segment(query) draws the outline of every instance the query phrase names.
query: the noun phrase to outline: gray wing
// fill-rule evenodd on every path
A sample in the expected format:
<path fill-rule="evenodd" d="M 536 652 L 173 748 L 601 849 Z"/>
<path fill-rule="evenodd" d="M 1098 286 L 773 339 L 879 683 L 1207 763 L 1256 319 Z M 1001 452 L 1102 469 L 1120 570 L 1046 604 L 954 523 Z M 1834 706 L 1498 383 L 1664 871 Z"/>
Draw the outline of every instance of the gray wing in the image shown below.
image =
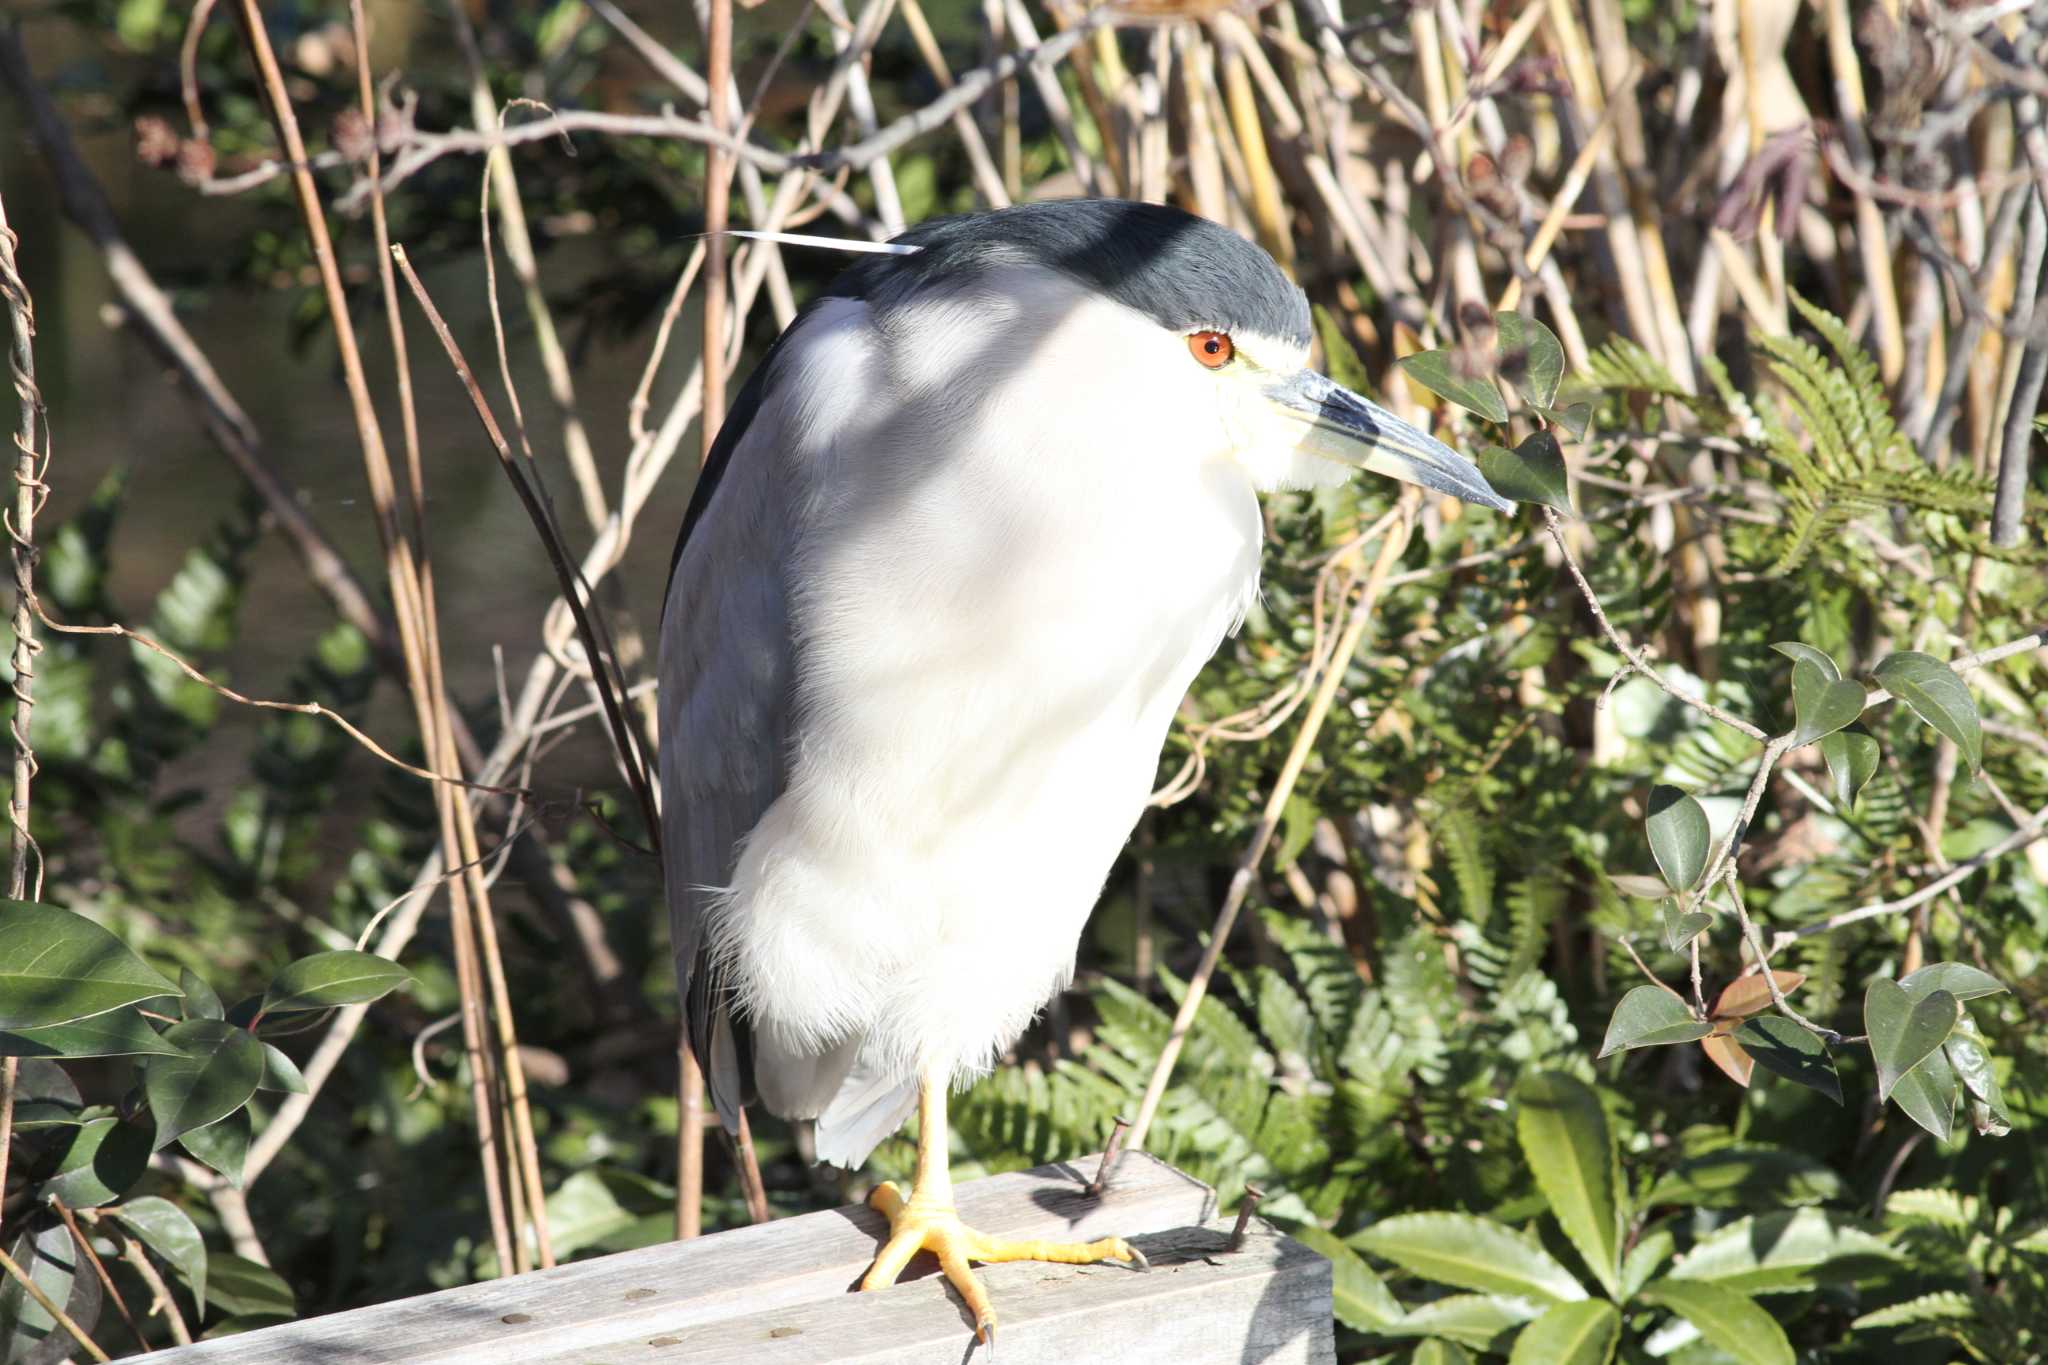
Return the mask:
<path fill-rule="evenodd" d="M 730 1131 L 754 1089 L 751 1042 L 706 954 L 708 930 L 719 909 L 717 891 L 730 883 L 740 843 L 784 789 L 795 665 L 785 570 L 792 557 L 796 492 L 786 479 L 770 376 L 784 343 L 804 321 L 800 316 L 739 393 L 703 470 L 683 523 L 664 606 L 658 666 L 664 872 L 678 985 L 687 1033 L 719 1115 Z"/>

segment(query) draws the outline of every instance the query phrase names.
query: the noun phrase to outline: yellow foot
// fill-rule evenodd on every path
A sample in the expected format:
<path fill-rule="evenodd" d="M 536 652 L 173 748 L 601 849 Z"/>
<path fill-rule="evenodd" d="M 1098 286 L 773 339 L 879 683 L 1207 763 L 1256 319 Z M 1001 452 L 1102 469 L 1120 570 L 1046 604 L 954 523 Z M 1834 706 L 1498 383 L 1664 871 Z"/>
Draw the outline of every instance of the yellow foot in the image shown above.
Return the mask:
<path fill-rule="evenodd" d="M 898 1186 L 884 1182 L 869 1195 L 869 1205 L 889 1218 L 890 1234 L 860 1285 L 863 1292 L 890 1287 L 919 1250 L 931 1251 L 975 1318 L 977 1339 L 993 1346 L 997 1318 L 984 1289 L 970 1268 L 969 1262 L 991 1263 L 1037 1261 L 1066 1264 L 1093 1264 L 1112 1260 L 1148 1269 L 1144 1256 L 1121 1238 L 1105 1238 L 1089 1243 L 1055 1243 L 1040 1241 L 998 1241 L 965 1226 L 950 1203 L 942 1206 L 921 1205 L 905 1198 Z"/>

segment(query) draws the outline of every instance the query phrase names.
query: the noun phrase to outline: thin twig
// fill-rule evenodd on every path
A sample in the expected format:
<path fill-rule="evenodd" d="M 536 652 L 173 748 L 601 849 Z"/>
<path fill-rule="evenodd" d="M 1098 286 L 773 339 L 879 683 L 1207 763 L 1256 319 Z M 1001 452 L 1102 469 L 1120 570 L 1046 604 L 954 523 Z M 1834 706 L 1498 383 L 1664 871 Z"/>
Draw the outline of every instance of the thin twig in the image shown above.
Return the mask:
<path fill-rule="evenodd" d="M 1385 536 L 1364 587 L 1264 807 L 1253 837 L 1239 860 L 1200 963 L 1189 980 L 1166 1043 L 1152 1071 L 1127 1143 L 1130 1149 L 1142 1148 L 1213 972 L 1283 814 L 1329 712 L 1349 664 L 1366 633 L 1392 567 L 1409 541 L 1416 501 L 1412 492 L 1402 495 L 1403 514 L 1396 526 Z"/>
<path fill-rule="evenodd" d="M 149 1343 L 115 1283 L 72 1212 L 62 1199 L 52 1196 L 51 1203 L 95 1273 L 108 1297 L 113 1303 L 143 1352 L 152 1353 L 154 1348 Z"/>

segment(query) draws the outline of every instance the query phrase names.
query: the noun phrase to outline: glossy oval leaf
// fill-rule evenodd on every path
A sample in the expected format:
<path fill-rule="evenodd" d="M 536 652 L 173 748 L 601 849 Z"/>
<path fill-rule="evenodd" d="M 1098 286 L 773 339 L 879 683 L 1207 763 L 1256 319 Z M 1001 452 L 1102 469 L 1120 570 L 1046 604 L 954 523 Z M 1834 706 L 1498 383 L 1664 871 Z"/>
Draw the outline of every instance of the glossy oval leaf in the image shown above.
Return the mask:
<path fill-rule="evenodd" d="M 271 1043 L 262 1042 L 265 1061 L 264 1075 L 258 1089 L 286 1093 L 307 1094 L 308 1087 L 300 1069 L 290 1056 Z"/>
<path fill-rule="evenodd" d="M 1673 1279 L 1710 1281 L 1748 1294 L 1810 1288 L 1823 1283 L 1852 1283 L 1889 1273 L 1899 1256 L 1887 1240 L 1841 1213 L 1816 1208 L 1766 1212 L 1729 1223 L 1704 1236 L 1668 1275 Z"/>
<path fill-rule="evenodd" d="M 1407 1365 L 1473 1365 L 1473 1358 L 1463 1345 L 1454 1340 L 1437 1337 L 1426 1339 L 1417 1345 L 1407 1358 Z"/>
<path fill-rule="evenodd" d="M 1707 1342 L 1745 1365 L 1795 1365 L 1795 1358 L 1787 1336 L 1775 1319 L 1746 1295 L 1710 1282 L 1667 1278 L 1644 1287 L 1639 1297 L 1672 1310 L 1690 1322 Z"/>
<path fill-rule="evenodd" d="M 1709 1022 L 1695 1019 L 1689 1008 L 1676 996 L 1661 986 L 1645 984 L 1631 989 L 1618 1004 L 1611 1017 L 1599 1056 L 1603 1058 L 1617 1051 L 1633 1048 L 1681 1043 L 1703 1038 L 1714 1030 Z"/>
<path fill-rule="evenodd" d="M 1311 1223 L 1298 1229 L 1293 1234 L 1296 1239 L 1331 1262 L 1334 1307 L 1337 1318 L 1351 1328 L 1363 1332 L 1375 1331 L 1402 1317 L 1404 1310 L 1380 1278 L 1350 1246 L 1332 1233 Z"/>
<path fill-rule="evenodd" d="M 1771 1073 L 1814 1090 L 1841 1104 L 1842 1096 L 1837 1068 L 1823 1040 L 1792 1020 L 1774 1014 L 1747 1019 L 1733 1036 L 1751 1060 Z"/>
<path fill-rule="evenodd" d="M 182 1023 L 165 1032 L 165 1039 L 181 1050 L 178 1057 L 151 1057 L 143 1067 L 144 1090 L 157 1123 L 156 1146 L 160 1148 L 187 1132 L 215 1123 L 240 1108 L 254 1093 L 264 1074 L 265 1060 L 261 1046 L 250 1033 L 219 1020 L 201 1019 Z"/>
<path fill-rule="evenodd" d="M 132 1006 L 64 1024 L 0 1032 L 0 1056 L 77 1058 L 131 1055 L 177 1055 L 177 1051 Z"/>
<path fill-rule="evenodd" d="M 201 1018 L 220 1019 L 225 1015 L 222 1003 L 216 992 L 199 976 L 188 968 L 181 968 L 180 982 L 183 993 L 184 1016 L 188 1019 Z"/>
<path fill-rule="evenodd" d="M 42 903 L 0 900 L 0 1029 L 13 1030 L 54 1025 L 103 1014 L 144 1000 L 180 994 L 177 986 L 148 966 L 112 933 L 85 917 Z"/>
<path fill-rule="evenodd" d="M 1944 1051 L 1937 1050 L 1899 1080 L 1892 1090 L 1891 1098 L 1907 1116 L 1939 1140 L 1946 1141 L 1953 1128 L 1960 1087 Z"/>
<path fill-rule="evenodd" d="M 1513 384 L 1526 401 L 1540 407 L 1548 407 L 1555 397 L 1564 371 L 1564 354 L 1559 338 L 1545 325 L 1528 314 L 1503 312 L 1495 315 L 1499 373 Z"/>
<path fill-rule="evenodd" d="M 1466 374 L 1467 366 L 1459 353 L 1446 349 L 1436 349 L 1401 358 L 1398 363 L 1412 382 L 1458 406 L 1478 414 L 1497 424 L 1508 422 L 1508 410 L 1491 374 Z"/>
<path fill-rule="evenodd" d="M 1953 994 L 1937 988 L 1916 999 L 1898 983 L 1880 978 L 1872 981 L 1865 995 L 1864 1023 L 1878 1072 L 1879 1099 L 1888 1099 L 1899 1079 L 1939 1049 L 1959 1019 L 1960 1004 Z"/>
<path fill-rule="evenodd" d="M 1979 712 L 1966 684 L 1949 665 L 1929 654 L 1907 651 L 1889 656 L 1872 671 L 1877 681 L 1913 711 L 1925 723 L 1956 744 L 1960 754 L 1973 773 L 1981 767 L 1982 741 Z"/>
<path fill-rule="evenodd" d="M 1803 661 L 1810 663 L 1820 670 L 1826 681 L 1841 681 L 1842 674 L 1835 660 L 1827 652 L 1800 642 L 1779 642 L 1771 645 L 1772 649 L 1797 663 Z"/>
<path fill-rule="evenodd" d="M 1708 861 L 1711 833 L 1706 811 L 1696 799 L 1676 787 L 1661 785 L 1653 787 L 1649 797 L 1646 831 L 1652 854 L 1669 887 L 1679 892 L 1690 890 L 1699 881 Z"/>
<path fill-rule="evenodd" d="M 231 1253 L 219 1253 L 211 1256 L 206 1296 L 208 1304 L 223 1313 L 235 1316 L 291 1317 L 296 1315 L 295 1297 L 289 1285 L 268 1267 Z"/>
<path fill-rule="evenodd" d="M 1958 962 L 1938 962 L 1924 966 L 1900 979 L 1898 983 L 1915 1002 L 1937 989 L 1945 990 L 1961 1002 L 2005 992 L 2008 988 L 1995 977 L 1973 966 Z"/>
<path fill-rule="evenodd" d="M 1880 754 L 1878 743 L 1871 735 L 1855 730 L 1842 730 L 1820 740 L 1820 751 L 1828 767 L 1836 805 L 1845 811 L 1853 807 L 1855 801 L 1877 770 Z"/>
<path fill-rule="evenodd" d="M 1667 949 L 1675 953 L 1682 951 L 1702 932 L 1712 925 L 1712 915 L 1700 910 L 1679 913 L 1677 899 L 1667 897 L 1659 910 L 1663 940 Z"/>
<path fill-rule="evenodd" d="M 411 981 L 411 974 L 390 960 L 367 953 L 343 950 L 314 954 L 291 963 L 274 978 L 264 998 L 262 1009 L 264 1014 L 323 1009 L 372 1001 Z"/>
<path fill-rule="evenodd" d="M 109 1117 L 94 1119 L 80 1126 L 59 1161 L 55 1172 L 37 1188 L 37 1197 L 46 1201 L 56 1197 L 72 1208 L 93 1208 L 120 1199 L 143 1177 L 148 1167 L 151 1151 L 148 1129 Z"/>
<path fill-rule="evenodd" d="M 7 1245 L 10 1256 L 43 1294 L 89 1333 L 98 1322 L 103 1297 L 99 1278 L 87 1269 L 69 1229 L 59 1223 L 35 1229 L 19 1228 L 10 1234 Z M 10 1274 L 0 1278 L 0 1347 L 10 1365 L 35 1365 L 77 1359 L 71 1337 L 39 1303 L 25 1293 L 19 1282 Z"/>
<path fill-rule="evenodd" d="M 1427 1212 L 1401 1215 L 1374 1224 L 1349 1238 L 1351 1244 L 1424 1278 L 1460 1288 L 1533 1299 L 1544 1305 L 1585 1299 L 1587 1293 L 1572 1274 L 1537 1243 L 1489 1219 L 1463 1213 Z"/>
<path fill-rule="evenodd" d="M 1588 1086 L 1566 1073 L 1552 1071 L 1529 1074 L 1515 1089 L 1517 1141 L 1556 1221 L 1611 1299 L 1617 1296 L 1625 1211 L 1617 1150 L 1598 1098 Z"/>
<path fill-rule="evenodd" d="M 244 1168 L 252 1136 L 252 1122 L 246 1108 L 213 1123 L 187 1131 L 179 1136 L 178 1141 L 188 1154 L 226 1178 L 238 1190 L 242 1185 Z"/>
<path fill-rule="evenodd" d="M 173 1268 L 192 1292 L 196 1302 L 204 1303 L 207 1263 L 207 1252 L 203 1238 L 193 1220 L 173 1202 L 157 1196 L 143 1196 L 123 1202 L 107 1211 L 152 1252 Z"/>
<path fill-rule="evenodd" d="M 1843 730 L 1861 716 L 1867 695 L 1862 685 L 1852 680 L 1830 680 L 1818 666 L 1809 660 L 1801 659 L 1794 663 L 1791 686 L 1795 712 L 1794 747 L 1810 744 Z"/>
<path fill-rule="evenodd" d="M 1474 461 L 1496 492 L 1512 501 L 1548 506 L 1567 514 L 1575 513 L 1569 495 L 1569 478 L 1561 450 L 1554 436 L 1547 432 L 1537 432 L 1512 451 L 1497 445 L 1485 446 Z"/>
<path fill-rule="evenodd" d="M 1608 1365 L 1620 1334 L 1621 1320 L 1616 1307 L 1601 1299 L 1553 1306 L 1517 1335 L 1508 1365 Z"/>

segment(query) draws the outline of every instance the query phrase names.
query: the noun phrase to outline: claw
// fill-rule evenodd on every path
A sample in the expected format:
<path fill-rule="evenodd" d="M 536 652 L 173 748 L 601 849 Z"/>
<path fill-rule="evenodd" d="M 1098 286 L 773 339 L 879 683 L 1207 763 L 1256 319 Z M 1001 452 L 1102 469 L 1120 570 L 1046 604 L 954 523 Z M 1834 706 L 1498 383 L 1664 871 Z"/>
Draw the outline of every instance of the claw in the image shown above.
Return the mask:
<path fill-rule="evenodd" d="M 1128 1250 L 1133 1269 L 1140 1272 L 1147 1272 L 1151 1270 L 1151 1264 L 1144 1254 L 1134 1245 L 1127 1244 L 1126 1249 Z"/>

